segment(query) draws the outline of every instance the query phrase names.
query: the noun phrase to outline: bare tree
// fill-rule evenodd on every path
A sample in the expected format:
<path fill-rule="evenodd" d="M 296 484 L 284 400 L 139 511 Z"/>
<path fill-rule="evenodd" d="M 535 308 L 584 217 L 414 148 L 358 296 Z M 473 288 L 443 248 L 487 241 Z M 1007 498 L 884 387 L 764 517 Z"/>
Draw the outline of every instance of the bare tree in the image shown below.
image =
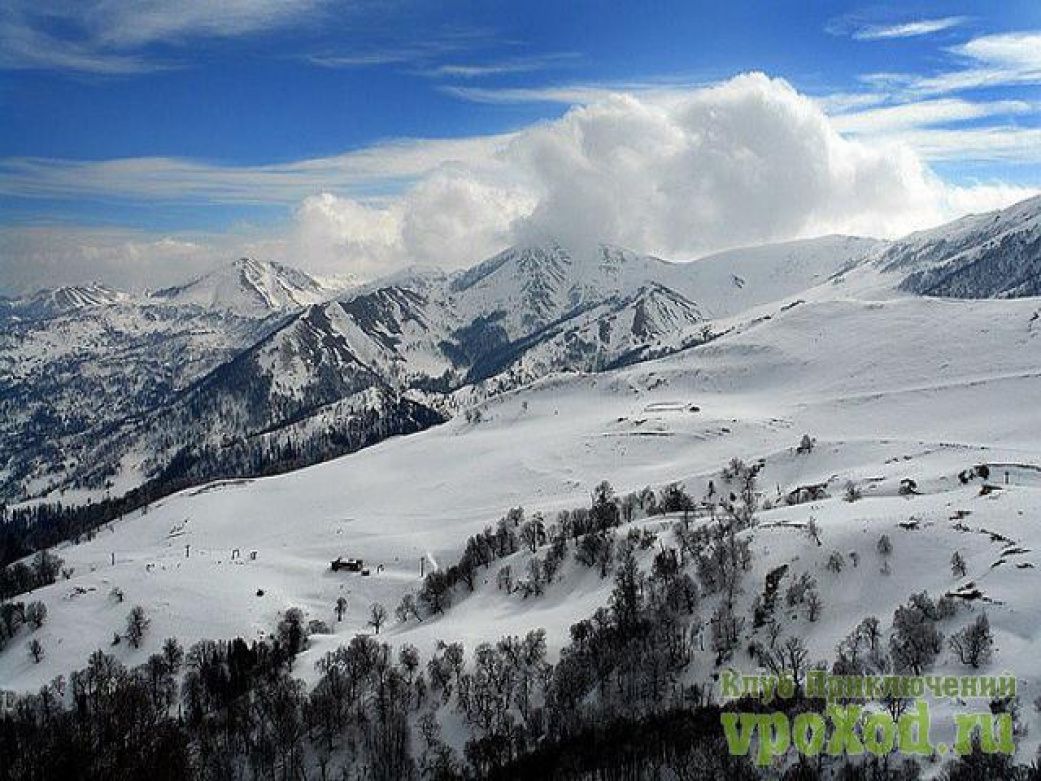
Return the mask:
<path fill-rule="evenodd" d="M 423 621 L 416 598 L 412 592 L 406 592 L 395 610 L 395 614 L 400 622 L 405 623 L 410 617 L 414 617 L 418 620 Z"/>
<path fill-rule="evenodd" d="M 440 613 L 450 606 L 451 598 L 452 582 L 443 570 L 436 570 L 427 574 L 419 594 L 419 599 L 431 613 Z"/>
<path fill-rule="evenodd" d="M 879 555 L 883 560 L 883 564 L 881 570 L 882 574 L 890 574 L 890 568 L 889 559 L 893 551 L 893 545 L 888 535 L 883 534 L 879 539 L 876 545 L 876 549 Z"/>
<path fill-rule="evenodd" d="M 35 663 L 39 663 L 45 655 L 44 649 L 38 638 L 33 638 L 29 644 L 28 648 L 29 654 Z"/>
<path fill-rule="evenodd" d="M 513 587 L 512 567 L 508 564 L 500 568 L 497 575 L 496 581 L 498 590 L 505 590 L 507 594 L 512 593 Z"/>
<path fill-rule="evenodd" d="M 899 606 L 894 613 L 893 624 L 893 633 L 890 639 L 890 649 L 896 672 L 910 671 L 914 675 L 921 675 L 923 671 L 931 665 L 942 648 L 943 636 L 936 628 L 934 619 L 931 615 L 932 609 L 925 605 L 925 600 L 912 598 L 907 605 Z"/>
<path fill-rule="evenodd" d="M 959 551 L 955 551 L 952 555 L 950 563 L 951 563 L 952 575 L 955 577 L 964 577 L 967 572 L 967 566 L 965 561 Z"/>
<path fill-rule="evenodd" d="M 373 603 L 370 607 L 370 617 L 367 623 L 373 627 L 375 634 L 379 634 L 380 629 L 387 619 L 387 611 L 385 607 L 379 603 Z"/>
<path fill-rule="evenodd" d="M 711 640 L 713 649 L 716 653 L 716 663 L 719 664 L 730 657 L 739 640 L 744 624 L 744 619 L 736 616 L 731 607 L 726 601 L 721 601 L 710 620 Z"/>
<path fill-rule="evenodd" d="M 783 632 L 783 628 L 780 623 L 780 622 L 772 618 L 766 626 L 766 630 L 770 650 L 774 649 L 778 640 Z"/>
<path fill-rule="evenodd" d="M 949 641 L 950 647 L 958 656 L 961 663 L 976 668 L 989 661 L 992 654 L 994 640 L 986 613 L 983 613 L 972 623 L 952 636 Z"/>
<path fill-rule="evenodd" d="M 820 536 L 820 530 L 815 517 L 810 516 L 805 527 L 805 532 L 815 543 L 818 547 L 822 545 L 822 542 Z"/>
<path fill-rule="evenodd" d="M 179 670 L 184 658 L 184 651 L 178 640 L 174 637 L 168 637 L 164 642 L 162 652 L 163 657 L 166 665 L 171 674 L 176 674 Z"/>
<path fill-rule="evenodd" d="M 789 672 L 796 685 L 800 686 L 807 667 L 809 653 L 802 639 L 798 637 L 793 636 L 777 647 L 765 652 L 761 656 L 761 661 L 774 674 L 780 676 Z"/>
<path fill-rule="evenodd" d="M 823 603 L 816 589 L 810 589 L 806 595 L 806 601 L 807 619 L 811 622 L 817 621 L 823 609 Z"/>

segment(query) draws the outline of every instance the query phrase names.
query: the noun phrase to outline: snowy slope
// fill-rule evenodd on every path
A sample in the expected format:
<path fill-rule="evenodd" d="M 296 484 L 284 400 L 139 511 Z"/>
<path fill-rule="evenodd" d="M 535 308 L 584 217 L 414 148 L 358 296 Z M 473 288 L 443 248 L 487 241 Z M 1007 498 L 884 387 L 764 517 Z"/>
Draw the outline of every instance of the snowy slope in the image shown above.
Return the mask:
<path fill-rule="evenodd" d="M 967 298 L 1041 296 L 1041 195 L 1002 210 L 966 217 L 945 226 L 913 234 L 889 247 L 877 261 L 886 271 L 907 275 L 902 284 L 904 289 L 920 294 Z"/>
<path fill-rule="evenodd" d="M 805 636 L 815 658 L 831 658 L 836 640 L 869 612 L 887 622 L 895 606 L 923 587 L 935 595 L 973 580 L 983 589 L 999 650 L 995 670 L 1013 664 L 1029 699 L 1037 694 L 1038 607 L 1027 584 L 1036 578 L 1034 550 L 1041 550 L 1041 528 L 1028 520 L 1041 512 L 1041 411 L 1034 402 L 1041 384 L 1041 332 L 1037 301 L 951 301 L 905 298 L 885 302 L 817 301 L 788 309 L 707 344 L 664 359 L 597 375 L 548 377 L 533 386 L 486 401 L 478 424 L 463 419 L 282 477 L 220 484 L 187 491 L 120 522 L 90 542 L 57 551 L 76 569 L 73 577 L 33 594 L 50 608 L 50 620 L 38 633 L 49 655 L 37 666 L 25 654 L 26 633 L 0 656 L 0 679 L 27 690 L 72 667 L 119 629 L 127 608 L 107 596 L 114 585 L 149 611 L 154 625 L 142 650 L 109 649 L 127 663 L 141 662 L 170 633 L 190 642 L 201 637 L 256 636 L 269 631 L 286 606 L 303 606 L 310 616 L 329 620 L 337 594 L 347 593 L 352 607 L 333 637 L 318 637 L 297 668 L 308 677 L 312 659 L 364 627 L 366 605 L 376 600 L 392 607 L 404 591 L 418 584 L 420 558 L 444 564 L 456 560 L 464 540 L 516 504 L 548 512 L 585 503 L 593 484 L 606 477 L 621 491 L 681 479 L 696 493 L 730 456 L 767 459 L 761 482 L 766 495 L 800 484 L 827 480 L 833 497 L 810 505 L 763 512 L 753 545 L 755 564 L 744 599 L 751 599 L 766 570 L 782 562 L 811 571 L 825 586 L 825 616 L 815 624 L 796 617 L 788 630 Z M 606 602 L 610 583 L 575 567 L 542 598 L 522 602 L 486 584 L 439 619 L 392 629 L 389 640 L 416 642 L 425 652 L 438 637 L 474 642 L 545 625 L 553 649 L 565 642 L 568 625 Z M 993 497 L 977 497 L 979 485 L 961 486 L 955 474 L 976 463 L 1011 464 L 1011 486 Z M 1001 532 L 1027 551 L 994 568 L 1005 548 L 987 534 L 956 529 L 949 517 L 957 509 L 970 510 L 967 526 Z M 327 563 L 338 555 L 360 556 L 387 569 L 368 578 L 331 574 Z M 871 550 L 881 532 L 894 536 L 893 577 L 880 581 Z M 839 577 L 823 570 L 824 557 L 832 550 L 860 552 L 864 565 Z M 867 485 L 865 501 L 850 506 L 837 497 L 849 477 Z M 969 560 L 970 574 L 959 582 L 944 564 L 957 547 Z M 798 528 L 813 513 L 822 528 L 823 548 L 815 547 Z M 803 431 L 819 438 L 811 456 L 792 453 Z M 922 497 L 898 497 L 899 481 L 917 479 Z M 257 560 L 228 560 L 234 548 L 258 551 Z M 707 675 L 711 664 L 702 658 L 692 675 Z M 918 518 L 914 531 L 897 525 Z"/>
<path fill-rule="evenodd" d="M 466 539 L 517 506 L 547 514 L 588 505 L 591 489 L 605 478 L 621 493 L 680 480 L 698 497 L 731 457 L 764 461 L 758 481 L 764 508 L 748 536 L 753 560 L 735 604 L 746 619 L 768 573 L 786 564 L 790 578 L 805 572 L 817 581 L 825 606 L 815 622 L 798 609 L 778 608 L 784 635 L 804 638 L 812 661 L 832 662 L 837 644 L 864 616 L 876 615 L 888 634 L 894 610 L 916 592 L 955 595 L 960 608 L 939 627 L 948 636 L 985 611 L 995 634 L 996 657 L 980 671 L 966 669 L 945 646 L 932 673 L 1015 673 L 1030 734 L 1020 740 L 1020 760 L 1033 758 L 1041 732 L 1030 704 L 1041 692 L 1041 606 L 1036 599 L 1041 531 L 1041 300 L 1021 295 L 1025 287 L 971 288 L 972 296 L 914 296 L 908 276 L 944 267 L 952 247 L 975 253 L 987 232 L 1005 249 L 1035 229 L 1036 201 L 997 216 L 975 218 L 889 246 L 840 237 L 727 253 L 682 266 L 605 248 L 577 259 L 555 246 L 509 251 L 465 273 L 405 272 L 285 317 L 251 345 L 192 384 L 182 398 L 186 411 L 205 409 L 190 437 L 221 439 L 249 414 L 286 416 L 288 422 L 255 435 L 272 443 L 321 433 L 391 401 L 460 412 L 443 425 L 384 441 L 346 456 L 273 478 L 219 481 L 180 492 L 111 524 L 90 541 L 58 548 L 73 575 L 24 597 L 46 603 L 49 620 L 32 634 L 25 627 L 0 655 L 3 687 L 26 692 L 79 666 L 99 646 L 129 666 L 142 663 L 171 634 L 187 645 L 201 638 L 266 637 L 289 606 L 330 624 L 333 634 L 315 635 L 293 670 L 308 683 L 317 678 L 313 662 L 367 627 L 369 604 L 393 608 L 425 571 L 457 562 Z M 381 636 L 392 644 L 414 643 L 426 658 L 439 638 L 474 645 L 544 626 L 552 659 L 568 643 L 569 627 L 608 603 L 612 584 L 570 557 L 544 595 L 527 599 L 496 588 L 496 563 L 444 615 L 388 625 Z M 143 605 L 152 622 L 141 649 L 109 643 L 134 604 Z M 744 649 L 766 637 L 747 620 L 732 665 L 749 673 L 757 668 Z M 709 683 L 716 672 L 711 651 L 699 648 L 686 678 Z M 792 507 L 781 500 L 793 487 L 822 483 L 827 496 Z M 670 545 L 673 519 L 655 516 L 631 522 Z M 328 562 L 339 556 L 364 558 L 372 575 L 331 573 Z M 980 702 L 933 701 L 934 724 L 950 723 L 949 712 Z M 995 490 L 981 492 L 982 480 L 958 477 L 987 464 Z M 895 549 L 884 572 L 875 544 L 885 533 Z M 847 480 L 861 486 L 864 498 L 851 504 L 842 499 Z M 522 573 L 531 554 L 522 550 L 503 562 Z M 955 550 L 966 560 L 967 573 L 955 576 L 949 562 Z M 35 665 L 26 650 L 35 637 L 47 654 Z M 350 601 L 342 624 L 332 614 L 339 595 Z M 812 453 L 795 452 L 804 432 L 816 438 Z M 699 610 L 706 621 L 720 598 L 708 595 Z M 820 545 L 805 532 L 811 516 L 819 527 Z M 826 566 L 834 553 L 847 563 L 840 573 Z M 287 415 L 293 404 L 312 405 L 305 416 Z M 647 567 L 654 548 L 639 555 Z M 934 739 L 952 738 L 938 726 Z"/>
<path fill-rule="evenodd" d="M 823 283 L 834 275 L 857 264 L 885 248 L 886 242 L 865 238 L 836 235 L 832 236 L 731 250 L 692 261 L 683 268 L 687 295 L 694 297 L 709 317 L 726 317 L 758 305 L 795 296 L 808 288 Z"/>
<path fill-rule="evenodd" d="M 14 497 L 69 486 L 69 477 L 99 485 L 115 473 L 105 459 L 89 455 L 113 440 L 125 425 L 173 400 L 181 391 L 263 335 L 272 325 L 266 321 L 191 307 L 152 304 L 148 301 L 122 297 L 113 303 L 83 306 L 39 319 L 7 319 L 0 328 L 0 495 Z M 123 490 L 141 479 L 135 473 Z"/>

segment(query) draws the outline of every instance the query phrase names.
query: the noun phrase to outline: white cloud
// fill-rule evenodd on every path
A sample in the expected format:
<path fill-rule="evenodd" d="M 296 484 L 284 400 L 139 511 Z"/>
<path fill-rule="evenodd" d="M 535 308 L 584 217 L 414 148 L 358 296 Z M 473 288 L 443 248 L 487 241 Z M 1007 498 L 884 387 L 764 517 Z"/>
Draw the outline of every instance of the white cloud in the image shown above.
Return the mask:
<path fill-rule="evenodd" d="M 139 193 L 151 199 L 174 195 L 218 201 L 252 199 L 295 204 L 291 228 L 263 237 L 263 251 L 317 272 L 353 272 L 370 277 L 414 262 L 456 268 L 475 262 L 512 242 L 551 236 L 576 246 L 602 240 L 667 257 L 686 258 L 733 246 L 837 232 L 892 237 L 973 211 L 999 207 L 1032 194 L 1032 190 L 998 185 L 951 187 L 933 173 L 908 138 L 931 130 L 920 106 L 887 114 L 862 112 L 860 122 L 877 132 L 847 138 L 817 103 L 782 80 L 749 73 L 708 88 L 605 95 L 556 119 L 499 137 L 391 144 L 326 160 L 248 169 L 226 169 L 179 162 L 167 170 L 153 161 L 49 167 L 38 161 L 6 178 L 0 192 L 35 185 L 39 194 L 57 191 Z M 247 242 L 242 233 L 206 245 L 233 258 Z M 950 118 L 982 110 L 955 102 L 931 106 Z M 24 267 L 25 248 L 7 253 Z"/>
<path fill-rule="evenodd" d="M 512 134 L 456 139 L 387 142 L 340 155 L 281 164 L 250 166 L 224 166 L 175 158 L 131 158 L 89 162 L 42 158 L 10 158 L 0 161 L 0 193 L 20 197 L 103 197 L 170 201 L 199 201 L 217 203 L 271 203 L 294 204 L 310 195 L 326 191 L 371 193 L 377 190 L 397 189 L 450 161 L 463 159 L 477 163 L 491 156 L 512 138 Z"/>
<path fill-rule="evenodd" d="M 329 68 L 361 68 L 382 65 L 425 65 L 449 55 L 458 55 L 501 43 L 492 29 L 461 26 L 451 26 L 427 32 L 418 40 L 414 38 L 402 39 L 393 35 L 377 34 L 367 29 L 363 44 L 345 48 L 328 49 L 303 56 L 304 60 L 314 65 Z"/>
<path fill-rule="evenodd" d="M 63 226 L 0 227 L 0 254 L 5 260 L 0 266 L 0 290 L 19 293 L 28 293 L 43 288 L 97 281 L 123 289 L 136 290 L 168 286 L 205 272 L 239 255 L 281 256 L 285 245 L 277 239 L 265 240 L 256 234 L 249 236 L 240 233 L 164 235 L 129 229 Z"/>
<path fill-rule="evenodd" d="M 446 170 L 419 183 L 404 196 L 386 205 L 368 205 L 353 199 L 324 194 L 307 198 L 296 211 L 294 227 L 289 238 L 290 254 L 300 259 L 300 265 L 320 273 L 335 273 L 348 270 L 362 277 L 370 278 L 405 265 L 431 265 L 444 268 L 458 267 L 490 255 L 509 243 L 514 221 L 530 212 L 534 205 L 527 194 L 480 181 L 471 171 L 454 172 Z"/>
<path fill-rule="evenodd" d="M 1038 194 L 1041 189 L 1016 186 L 998 183 L 996 184 L 983 184 L 961 187 L 949 187 L 944 190 L 939 206 L 942 212 L 949 215 L 977 214 L 1003 208 Z"/>
<path fill-rule="evenodd" d="M 167 66 L 148 62 L 139 56 L 101 51 L 87 42 L 72 40 L 60 40 L 30 25 L 16 16 L 13 8 L 0 12 L 0 68 L 18 69 L 41 68 L 107 75 L 122 75 L 155 70 Z"/>
<path fill-rule="evenodd" d="M 859 40 L 880 40 L 906 38 L 927 35 L 946 30 L 964 23 L 965 17 L 954 16 L 945 18 L 927 19 L 888 25 L 868 25 L 852 31 L 852 38 Z"/>
<path fill-rule="evenodd" d="M 167 41 L 199 36 L 231 37 L 299 23 L 325 4 L 327 0 L 209 0 L 139 0 L 129 3 L 118 0 L 94 0 L 77 3 L 79 17 L 99 42 L 117 47 L 139 46 L 156 41 Z"/>
<path fill-rule="evenodd" d="M 954 128 L 937 128 L 921 127 L 879 136 L 890 141 L 908 145 L 925 158 L 932 161 L 977 162 L 1002 162 L 1020 164 L 1041 164 L 1041 128 L 1006 126 Z"/>
<path fill-rule="evenodd" d="M 425 70 L 423 74 L 435 78 L 452 78 L 471 79 L 508 74 L 531 73 L 565 65 L 578 59 L 580 55 L 574 52 L 555 52 L 545 54 L 511 58 L 479 63 L 445 63 Z"/>
<path fill-rule="evenodd" d="M 143 0 L 81 0 L 69 3 L 42 2 L 38 0 L 8 0 L 0 9 L 0 68 L 41 68 L 112 75 L 146 71 L 170 66 L 148 60 L 130 52 L 156 42 L 174 43 L 200 37 L 230 37 L 301 24 L 314 18 L 331 0 Z"/>
<path fill-rule="evenodd" d="M 708 86 L 713 82 L 667 77 L 655 80 L 606 82 L 602 83 L 578 83 L 533 87 L 489 87 L 461 86 L 457 84 L 446 84 L 439 87 L 440 91 L 466 101 L 488 104 L 556 103 L 570 106 L 585 105 L 605 100 L 620 93 L 639 94 L 642 98 L 662 101 L 671 98 L 681 98 L 694 89 Z"/>
<path fill-rule="evenodd" d="M 346 258 L 363 271 L 415 261 L 450 267 L 472 263 L 512 241 L 554 237 L 576 246 L 602 240 L 671 257 L 690 257 L 730 246 L 833 232 L 894 236 L 957 216 L 967 204 L 989 209 L 1031 194 L 1030 190 L 998 187 L 953 188 L 944 184 L 906 143 L 870 143 L 844 137 L 816 103 L 782 81 L 751 73 L 710 88 L 649 94 L 614 94 L 570 110 L 564 117 L 519 131 L 495 153 L 477 162 L 442 166 L 400 197 L 375 207 L 329 196 L 310 200 L 298 214 L 312 251 L 329 259 Z M 889 117 L 889 126 L 906 126 L 906 122 Z"/>
<path fill-rule="evenodd" d="M 892 236 L 945 218 L 942 201 L 944 186 L 907 146 L 869 145 L 842 137 L 818 106 L 785 82 L 753 73 L 661 104 L 626 95 L 570 112 L 564 118 L 518 137 L 510 149 L 522 167 L 535 174 L 539 204 L 526 224 L 528 230 L 562 236 L 571 242 L 606 240 L 670 256 L 689 256 L 729 246 L 831 232 L 849 232 Z"/>
<path fill-rule="evenodd" d="M 886 132 L 939 125 L 987 117 L 1029 113 L 1035 108 L 1027 101 L 1013 100 L 976 102 L 955 98 L 943 98 L 870 109 L 842 114 L 832 117 L 833 124 L 840 132 L 862 134 Z"/>
<path fill-rule="evenodd" d="M 864 79 L 876 86 L 885 85 L 912 95 L 930 95 L 1010 85 L 1041 84 L 1041 31 L 1019 31 L 980 36 L 947 50 L 965 62 L 967 66 L 930 75 L 892 73 L 884 74 L 870 74 Z"/>
<path fill-rule="evenodd" d="M 1035 71 L 1041 70 L 1041 32 L 1015 32 L 989 35 L 973 39 L 955 49 L 955 51 L 979 61 L 1019 69 Z"/>

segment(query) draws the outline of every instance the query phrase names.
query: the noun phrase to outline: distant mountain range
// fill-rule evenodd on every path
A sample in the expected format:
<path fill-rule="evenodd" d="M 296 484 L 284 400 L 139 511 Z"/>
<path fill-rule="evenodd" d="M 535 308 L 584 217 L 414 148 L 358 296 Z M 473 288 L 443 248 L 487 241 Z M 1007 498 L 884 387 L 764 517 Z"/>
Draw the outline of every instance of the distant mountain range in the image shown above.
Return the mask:
<path fill-rule="evenodd" d="M 689 263 L 675 263 L 604 245 L 579 253 L 556 244 L 514 247 L 462 272 L 411 269 L 362 286 L 329 282 L 284 265 L 244 258 L 180 286 L 137 297 L 98 285 L 63 288 L 0 302 L 0 435 L 5 460 L 0 465 L 0 497 L 14 500 L 65 492 L 67 501 L 123 492 L 148 481 L 196 482 L 211 478 L 281 471 L 436 424 L 478 398 L 512 389 L 553 372 L 594 372 L 663 356 L 707 341 L 756 308 L 784 306 L 815 285 L 834 284 L 853 268 L 873 268 L 895 289 L 911 294 L 969 297 L 1009 297 L 1041 294 L 1041 197 L 999 212 L 971 217 L 894 242 L 837 236 L 729 251 Z"/>

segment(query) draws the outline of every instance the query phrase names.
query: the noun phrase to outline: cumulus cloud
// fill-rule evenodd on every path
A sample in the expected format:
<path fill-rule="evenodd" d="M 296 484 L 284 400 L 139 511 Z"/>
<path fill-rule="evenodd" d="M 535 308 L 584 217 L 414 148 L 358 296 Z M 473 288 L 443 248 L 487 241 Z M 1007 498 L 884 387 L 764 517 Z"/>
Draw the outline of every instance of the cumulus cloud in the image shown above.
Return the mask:
<path fill-rule="evenodd" d="M 530 197 L 523 193 L 480 181 L 470 170 L 446 170 L 421 181 L 402 197 L 385 204 L 368 205 L 357 200 L 325 193 L 305 199 L 297 210 L 289 242 L 291 255 L 300 259 L 300 265 L 320 273 L 335 273 L 347 270 L 362 277 L 373 277 L 404 265 L 431 265 L 451 269 L 490 255 L 510 242 L 513 223 L 533 208 Z"/>
<path fill-rule="evenodd" d="M 876 113 L 861 118 L 861 125 L 906 131 L 898 137 L 843 134 L 816 101 L 799 93 L 785 81 L 749 73 L 711 87 L 635 94 L 608 94 L 563 116 L 493 140 L 467 139 L 439 146 L 435 155 L 420 143 L 396 147 L 391 170 L 411 173 L 410 184 L 391 196 L 369 197 L 332 188 L 297 200 L 290 227 L 264 245 L 269 253 L 314 272 L 350 272 L 369 278 L 415 263 L 454 268 L 476 262 L 511 243 L 553 238 L 579 248 L 600 240 L 680 260 L 735 246 L 832 233 L 893 237 L 974 211 L 997 208 L 1033 194 L 1029 189 L 997 185 L 954 187 L 940 179 L 903 138 L 913 129 L 916 112 Z M 354 182 L 361 162 L 370 174 L 381 169 L 376 155 L 360 152 L 337 162 L 339 174 Z M 297 189 L 317 163 L 276 171 L 275 189 L 284 196 Z M 220 172 L 206 170 L 206 182 L 222 188 Z M 965 114 L 965 105 L 943 103 L 948 113 Z M 325 172 L 323 182 L 335 184 L 338 175 Z M 223 239 L 215 249 L 233 244 Z"/>
<path fill-rule="evenodd" d="M 815 104 L 784 82 L 753 74 L 654 104 L 626 95 L 570 112 L 561 121 L 539 129 L 514 142 L 514 154 L 537 175 L 540 203 L 525 225 L 528 230 L 562 236 L 574 242 L 597 238 L 671 255 L 689 256 L 728 246 L 780 239 L 815 232 L 849 231 L 894 234 L 915 223 L 933 200 L 924 166 L 908 149 L 876 149 L 842 138 Z"/>
<path fill-rule="evenodd" d="M 909 146 L 899 143 L 880 143 L 844 137 L 816 103 L 782 80 L 751 73 L 710 88 L 650 96 L 618 94 L 568 112 L 563 118 L 519 132 L 480 172 L 462 165 L 424 180 L 399 199 L 375 208 L 331 196 L 309 199 L 297 214 L 311 254 L 363 264 L 365 271 L 408 262 L 455 266 L 473 262 L 507 243 L 552 238 L 577 247 L 605 241 L 670 257 L 691 257 L 732 246 L 838 232 L 892 237 L 975 210 L 996 208 L 1031 194 L 1030 190 L 997 186 L 954 188 L 941 181 Z M 489 177 L 510 186 L 487 184 Z"/>

